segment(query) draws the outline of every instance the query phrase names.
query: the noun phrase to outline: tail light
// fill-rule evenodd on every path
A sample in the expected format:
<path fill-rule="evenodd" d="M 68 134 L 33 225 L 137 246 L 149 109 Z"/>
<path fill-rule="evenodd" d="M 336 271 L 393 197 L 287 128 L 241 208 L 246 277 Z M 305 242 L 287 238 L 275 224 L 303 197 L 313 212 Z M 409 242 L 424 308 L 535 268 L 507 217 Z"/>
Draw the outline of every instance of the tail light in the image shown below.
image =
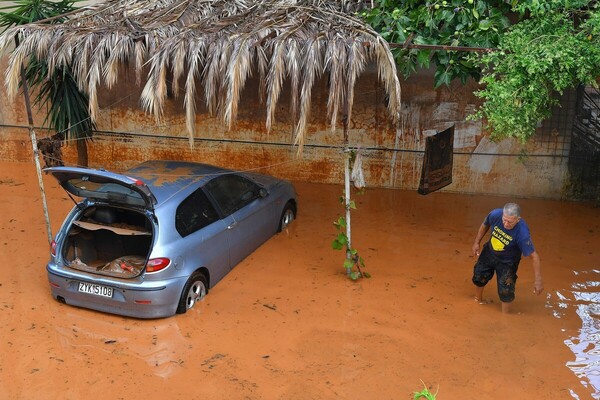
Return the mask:
<path fill-rule="evenodd" d="M 55 241 L 53 240 L 52 239 L 51 246 L 51 250 L 50 248 L 51 254 L 52 256 L 56 256 L 56 249 L 57 245 Z"/>
<path fill-rule="evenodd" d="M 148 273 L 157 272 L 167 267 L 170 263 L 170 259 L 166 258 L 157 258 L 153 259 L 150 259 L 146 265 L 146 272 Z"/>

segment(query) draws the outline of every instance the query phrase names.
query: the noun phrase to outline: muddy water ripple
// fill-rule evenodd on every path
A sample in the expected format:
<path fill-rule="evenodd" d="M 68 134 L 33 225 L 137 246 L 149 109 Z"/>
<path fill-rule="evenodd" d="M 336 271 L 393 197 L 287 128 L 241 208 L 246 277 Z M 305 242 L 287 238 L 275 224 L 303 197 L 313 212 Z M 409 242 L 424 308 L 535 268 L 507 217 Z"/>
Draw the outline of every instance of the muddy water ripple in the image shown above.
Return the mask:
<path fill-rule="evenodd" d="M 575 359 L 566 363 L 567 367 L 579 378 L 582 385 L 592 390 L 592 397 L 600 400 L 600 271 L 594 269 L 586 271 L 573 271 L 574 281 L 569 289 L 560 290 L 555 292 L 556 300 L 552 299 L 552 294 L 548 294 L 547 307 L 552 308 L 554 317 L 561 319 L 570 313 L 575 313 L 581 320 L 581 328 L 573 335 L 568 335 L 564 342 L 567 347 L 573 352 Z M 580 398 L 575 391 L 571 389 L 571 396 L 576 399 Z M 568 333 L 568 329 L 562 330 Z"/>

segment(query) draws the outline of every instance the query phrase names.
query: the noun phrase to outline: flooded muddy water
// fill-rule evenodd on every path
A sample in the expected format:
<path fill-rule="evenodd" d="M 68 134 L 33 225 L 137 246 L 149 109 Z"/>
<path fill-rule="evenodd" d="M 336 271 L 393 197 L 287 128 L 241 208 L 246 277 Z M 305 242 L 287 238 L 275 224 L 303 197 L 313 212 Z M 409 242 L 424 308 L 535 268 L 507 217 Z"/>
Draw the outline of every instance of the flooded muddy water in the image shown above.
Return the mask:
<path fill-rule="evenodd" d="M 581 320 L 581 326 L 576 329 L 563 329 L 567 336 L 564 342 L 574 354 L 574 359 L 567 362 L 567 366 L 580 379 L 583 386 L 590 389 L 594 399 L 600 399 L 600 270 L 573 271 L 573 281 L 570 288 L 557 290 L 554 297 L 548 294 L 548 307 L 553 309 L 553 315 L 557 318 L 562 318 L 570 313 L 576 313 Z M 580 398 L 573 393 L 573 398 Z"/>
<path fill-rule="evenodd" d="M 41 199 L 33 164 L 0 162 L 0 399 L 64 399 L 103 398 L 186 399 L 408 399 L 425 385 L 441 399 L 600 399 L 600 262 L 600 209 L 588 204 L 518 198 L 541 259 L 545 291 L 540 297 L 533 294 L 533 272 L 529 258 L 521 262 L 512 315 L 502 315 L 494 281 L 484 292 L 494 302 L 482 306 L 473 301 L 471 246 L 478 227 L 488 211 L 514 198 L 435 193 L 424 196 L 400 190 L 368 189 L 365 195 L 355 197 L 358 209 L 352 216 L 354 245 L 360 252 L 372 277 L 354 282 L 344 277 L 343 254 L 330 248 L 336 232 L 332 222 L 343 212 L 338 202 L 343 186 L 298 183 L 299 216 L 289 229 L 264 244 L 212 289 L 203 302 L 186 314 L 159 320 L 138 320 L 103 314 L 58 303 L 51 297 L 45 270 L 49 252 Z M 53 234 L 73 203 L 50 177 L 44 177 Z"/>

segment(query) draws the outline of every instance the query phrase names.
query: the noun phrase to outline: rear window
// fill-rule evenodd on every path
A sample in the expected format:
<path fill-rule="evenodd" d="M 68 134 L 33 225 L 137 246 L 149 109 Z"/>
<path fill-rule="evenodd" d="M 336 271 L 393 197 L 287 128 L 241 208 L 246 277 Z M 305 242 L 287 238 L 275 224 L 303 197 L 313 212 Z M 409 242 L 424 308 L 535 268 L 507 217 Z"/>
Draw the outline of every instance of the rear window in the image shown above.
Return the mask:
<path fill-rule="evenodd" d="M 70 179 L 64 183 L 65 188 L 70 192 L 82 197 L 87 197 L 91 198 L 117 202 L 122 204 L 126 204 L 144 206 L 145 202 L 140 193 L 132 190 L 122 185 L 115 183 L 107 183 L 95 182 L 90 180 L 78 178 Z"/>
<path fill-rule="evenodd" d="M 176 229 L 181 236 L 184 237 L 201 229 L 218 220 L 219 216 L 202 189 L 198 189 L 184 200 L 177 208 L 175 221 Z"/>

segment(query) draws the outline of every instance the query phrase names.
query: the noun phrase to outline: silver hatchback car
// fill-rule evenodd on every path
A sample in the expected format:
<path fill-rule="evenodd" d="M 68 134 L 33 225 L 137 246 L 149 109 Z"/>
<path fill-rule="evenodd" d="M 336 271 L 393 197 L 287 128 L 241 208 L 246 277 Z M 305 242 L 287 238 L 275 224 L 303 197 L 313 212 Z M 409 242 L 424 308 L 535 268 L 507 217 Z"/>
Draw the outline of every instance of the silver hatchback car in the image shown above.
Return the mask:
<path fill-rule="evenodd" d="M 297 211 L 297 196 L 292 183 L 265 175 L 237 172 L 205 164 L 175 161 L 147 161 L 121 174 L 95 169 L 71 167 L 52 167 L 44 170 L 54 176 L 68 193 L 80 198 L 57 233 L 51 247 L 51 258 L 46 268 L 53 297 L 59 301 L 76 306 L 138 318 L 158 318 L 186 312 L 235 266 L 277 232 L 283 230 L 295 219 Z"/>

